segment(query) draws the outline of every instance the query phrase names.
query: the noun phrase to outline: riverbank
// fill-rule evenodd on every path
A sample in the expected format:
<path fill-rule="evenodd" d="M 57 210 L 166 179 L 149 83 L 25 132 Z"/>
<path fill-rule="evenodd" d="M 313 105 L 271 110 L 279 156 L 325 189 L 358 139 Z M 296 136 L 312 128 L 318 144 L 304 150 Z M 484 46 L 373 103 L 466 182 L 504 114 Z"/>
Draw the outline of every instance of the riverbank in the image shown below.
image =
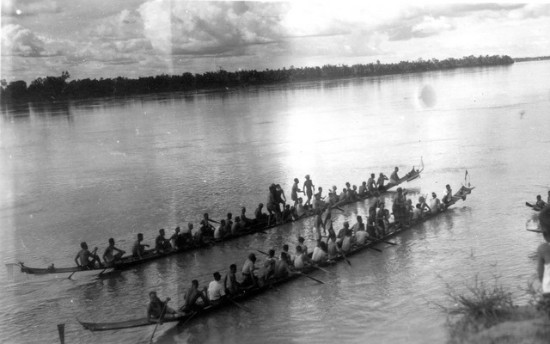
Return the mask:
<path fill-rule="evenodd" d="M 489 286 L 476 280 L 474 286 L 467 288 L 467 294 L 458 294 L 453 291 L 448 294 L 455 306 L 451 308 L 445 308 L 449 316 L 447 325 L 449 330 L 449 344 L 473 343 L 478 344 L 510 344 L 514 343 L 547 344 L 550 337 L 550 299 L 543 300 L 542 296 L 531 286 L 525 291 L 532 297 L 528 304 L 519 306 L 514 304 L 511 294 L 501 286 L 496 284 Z"/>
<path fill-rule="evenodd" d="M 200 74 L 184 73 L 180 75 L 160 75 L 130 79 L 121 77 L 102 79 L 90 79 L 66 81 L 71 78 L 69 71 L 63 71 L 61 76 L 51 76 L 36 79 L 28 85 L 25 81 L 19 80 L 4 84 L 0 88 L 0 104 L 34 101 L 49 101 L 70 100 L 111 97 L 145 95 L 169 92 L 194 92 L 208 90 L 222 90 L 232 88 L 244 88 L 250 86 L 266 85 L 319 80 L 390 75 L 486 66 L 504 66 L 513 64 L 514 60 L 509 56 L 492 55 L 478 56 L 471 55 L 460 58 L 436 59 L 408 61 L 384 64 L 379 61 L 375 63 L 349 65 L 326 65 L 319 67 L 286 68 L 274 70 L 267 69 L 262 71 L 252 70 L 242 70 L 231 72 L 221 69 L 217 71 Z"/>

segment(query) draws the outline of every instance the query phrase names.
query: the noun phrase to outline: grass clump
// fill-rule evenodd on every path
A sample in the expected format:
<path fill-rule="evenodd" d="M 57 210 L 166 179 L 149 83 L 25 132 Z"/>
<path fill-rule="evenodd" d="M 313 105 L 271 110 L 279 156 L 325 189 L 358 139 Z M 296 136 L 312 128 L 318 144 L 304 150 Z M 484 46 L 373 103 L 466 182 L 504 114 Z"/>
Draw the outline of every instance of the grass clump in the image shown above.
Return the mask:
<path fill-rule="evenodd" d="M 451 338 L 450 343 L 458 343 L 467 342 L 469 335 L 491 327 L 502 322 L 513 319 L 518 307 L 514 303 L 512 293 L 504 288 L 498 281 L 497 276 L 492 283 L 487 283 L 479 280 L 476 274 L 473 284 L 459 290 L 447 285 L 448 292 L 447 293 L 448 298 L 453 305 L 449 307 L 440 305 L 449 316 L 447 323 Z"/>

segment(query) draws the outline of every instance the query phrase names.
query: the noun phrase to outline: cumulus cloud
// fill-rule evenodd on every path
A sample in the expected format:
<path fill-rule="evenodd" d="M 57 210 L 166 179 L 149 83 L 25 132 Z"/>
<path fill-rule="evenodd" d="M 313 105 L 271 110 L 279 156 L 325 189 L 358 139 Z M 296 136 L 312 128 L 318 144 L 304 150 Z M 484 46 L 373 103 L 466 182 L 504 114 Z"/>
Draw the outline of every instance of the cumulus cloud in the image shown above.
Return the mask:
<path fill-rule="evenodd" d="M 59 54 L 59 52 L 46 49 L 46 41 L 32 32 L 32 31 L 17 24 L 8 24 L 3 26 L 1 36 L 2 55 L 13 55 L 29 57 L 38 57 L 53 56 Z"/>
<path fill-rule="evenodd" d="M 56 13 L 61 11 L 60 7 L 55 0 L 2 0 L 1 4 L 2 16 L 31 16 L 39 14 L 50 13 Z"/>

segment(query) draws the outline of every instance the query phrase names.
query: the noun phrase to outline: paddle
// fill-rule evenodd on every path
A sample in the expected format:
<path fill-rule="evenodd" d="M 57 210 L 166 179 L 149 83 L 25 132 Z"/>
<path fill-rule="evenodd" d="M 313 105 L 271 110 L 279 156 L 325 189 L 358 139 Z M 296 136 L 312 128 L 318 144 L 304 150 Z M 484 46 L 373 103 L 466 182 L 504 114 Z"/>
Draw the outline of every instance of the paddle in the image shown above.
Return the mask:
<path fill-rule="evenodd" d="M 526 229 L 528 231 L 539 233 L 543 233 L 544 232 L 540 230 Z"/>
<path fill-rule="evenodd" d="M 254 313 L 251 310 L 243 305 L 242 305 L 235 301 L 231 298 L 228 297 L 227 299 L 232 303 L 241 309 L 249 313 Z"/>
<path fill-rule="evenodd" d="M 529 203 L 530 202 L 525 202 L 525 205 L 532 208 L 535 206 Z"/>
<path fill-rule="evenodd" d="M 367 236 L 367 240 L 368 239 L 372 241 L 378 241 L 386 243 L 392 245 L 397 245 L 397 243 L 392 242 L 381 239 L 376 239 L 369 236 Z"/>
<path fill-rule="evenodd" d="M 154 336 L 159 324 L 162 322 L 162 319 L 164 315 L 165 309 L 166 311 L 167 304 L 170 300 L 170 298 L 167 298 L 162 309 L 161 314 L 159 320 L 156 325 L 150 339 L 150 343 L 154 342 L 153 341 Z"/>
<path fill-rule="evenodd" d="M 298 272 L 299 274 L 308 278 L 321 284 L 325 284 L 326 283 L 322 281 L 306 274 L 302 272 Z"/>
<path fill-rule="evenodd" d="M 214 223 L 219 224 L 219 222 L 211 219 L 208 219 L 209 222 L 213 222 Z"/>
<path fill-rule="evenodd" d="M 352 266 L 351 262 L 348 260 L 343 251 L 340 250 L 340 252 L 345 261 L 347 262 L 350 267 Z M 376 250 L 378 250 L 377 248 Z"/>

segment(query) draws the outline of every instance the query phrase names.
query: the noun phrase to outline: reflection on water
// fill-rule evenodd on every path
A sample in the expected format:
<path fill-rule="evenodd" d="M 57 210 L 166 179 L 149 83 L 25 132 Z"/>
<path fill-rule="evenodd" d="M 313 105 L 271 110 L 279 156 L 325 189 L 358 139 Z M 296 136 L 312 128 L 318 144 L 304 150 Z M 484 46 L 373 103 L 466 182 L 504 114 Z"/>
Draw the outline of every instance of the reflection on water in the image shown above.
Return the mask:
<path fill-rule="evenodd" d="M 476 188 L 464 203 L 392 239 L 399 245 L 378 245 L 382 252 L 368 250 L 349 258 L 353 266 L 341 264 L 313 276 L 326 282 L 322 286 L 309 280 L 297 280 L 244 303 L 254 314 L 231 308 L 191 322 L 184 327 L 159 325 L 158 342 L 226 342 L 256 343 L 260 337 L 265 342 L 363 342 L 376 337 L 380 342 L 405 343 L 443 342 L 445 337 L 444 316 L 426 305 L 427 301 L 445 302 L 446 284 L 457 285 L 476 273 L 486 277 L 501 272 L 504 282 L 513 286 L 532 277 L 534 267 L 529 255 L 541 240 L 539 235 L 525 230 L 525 223 L 533 215 L 524 202 L 543 192 L 548 162 L 549 102 L 547 98 L 548 62 L 517 64 L 509 68 L 475 69 L 235 89 L 220 93 L 173 94 L 27 105 L 19 109 L 2 109 L 0 151 L 0 261 L 23 260 L 28 266 L 71 266 L 81 240 L 102 250 L 111 236 L 120 248 L 129 251 L 137 233 L 144 233 L 146 243 L 152 244 L 161 227 L 170 235 L 174 228 L 190 221 L 196 225 L 205 211 L 214 219 L 224 218 L 227 211 L 237 215 L 243 205 L 251 216 L 258 203 L 266 201 L 268 184 L 279 182 L 288 195 L 294 178 L 310 174 L 316 186 L 342 188 L 346 181 L 359 186 L 372 173 L 390 174 L 395 166 L 406 172 L 423 157 L 426 166 L 421 178 L 404 185 L 413 201 L 433 191 L 442 197 L 447 183 L 457 190 L 467 168 Z M 68 342 L 94 343 L 101 342 L 133 343 L 149 341 L 152 328 L 91 334 L 76 325 L 73 318 L 95 321 L 123 320 L 145 314 L 148 291 L 155 290 L 163 297 L 171 296 L 174 305 L 180 304 L 184 292 L 195 277 L 203 287 L 211 281 L 214 270 L 225 274 L 230 263 L 242 264 L 249 252 L 296 244 L 297 236 L 305 236 L 308 247 L 314 248 L 313 218 L 207 249 L 178 255 L 98 278 L 79 273 L 73 279 L 19 276 L 16 282 L 8 282 L 6 272 L 0 273 L 0 300 L 8 313 L 1 315 L 0 330 L 10 342 L 57 342 L 56 323 L 67 322 Z M 333 214 L 335 229 L 359 216 L 366 216 L 373 200 L 353 204 Z M 434 101 L 418 98 L 423 87 L 433 88 Z M 390 210 L 395 191 L 382 197 Z"/>

